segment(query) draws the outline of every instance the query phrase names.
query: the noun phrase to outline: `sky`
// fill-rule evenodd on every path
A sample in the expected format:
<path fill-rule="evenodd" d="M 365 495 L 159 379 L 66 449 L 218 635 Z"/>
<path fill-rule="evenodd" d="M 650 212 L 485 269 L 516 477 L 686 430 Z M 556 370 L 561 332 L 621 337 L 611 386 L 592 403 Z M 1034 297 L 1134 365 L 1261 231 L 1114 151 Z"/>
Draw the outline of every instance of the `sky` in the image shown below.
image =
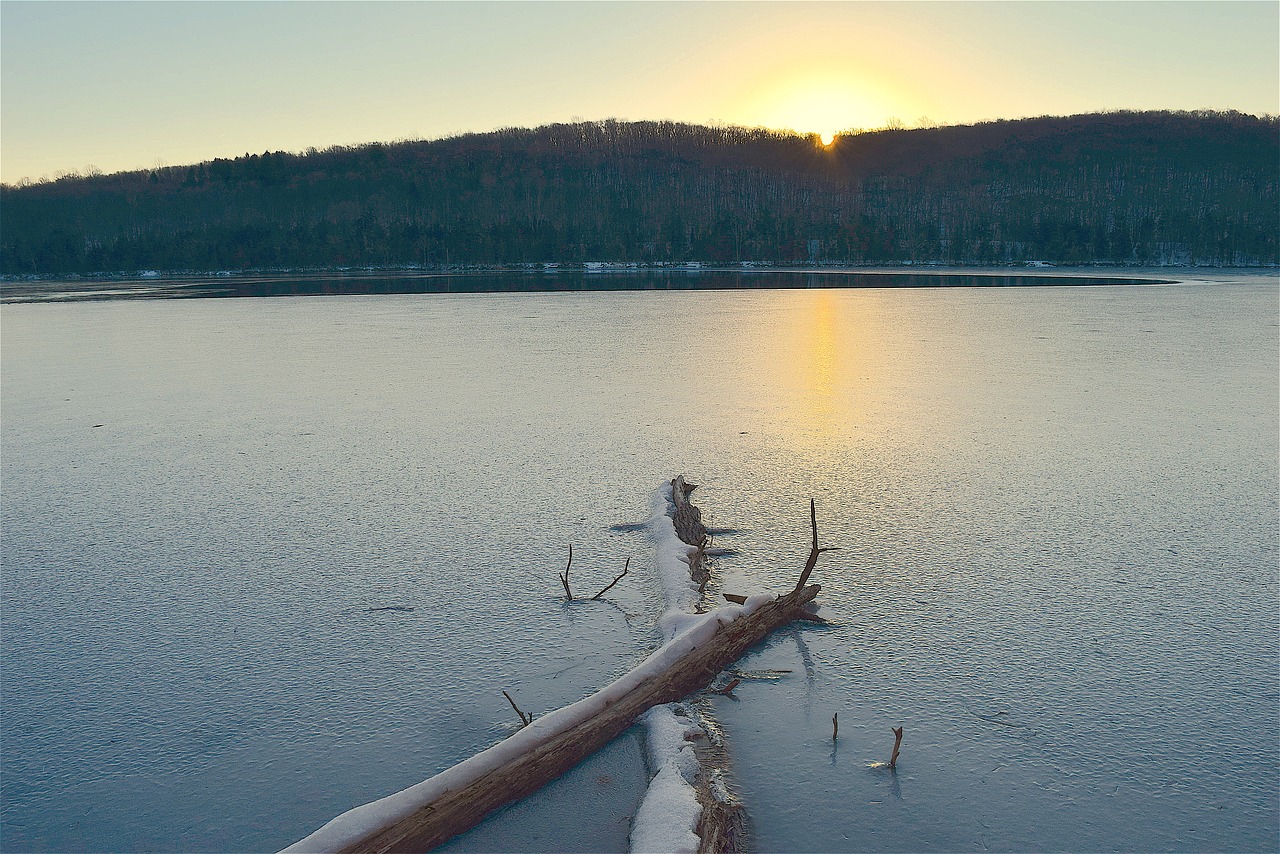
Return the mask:
<path fill-rule="evenodd" d="M 248 153 L 445 136 L 582 119 L 657 119 L 772 127 L 827 134 L 844 129 L 880 127 L 895 119 L 908 126 L 1122 109 L 1232 109 L 1254 114 L 1280 114 L 1280 2 L 581 2 L 72 2 L 4 0 L 0 4 L 0 180 L 10 183 L 94 167 L 105 172 L 191 163 Z"/>

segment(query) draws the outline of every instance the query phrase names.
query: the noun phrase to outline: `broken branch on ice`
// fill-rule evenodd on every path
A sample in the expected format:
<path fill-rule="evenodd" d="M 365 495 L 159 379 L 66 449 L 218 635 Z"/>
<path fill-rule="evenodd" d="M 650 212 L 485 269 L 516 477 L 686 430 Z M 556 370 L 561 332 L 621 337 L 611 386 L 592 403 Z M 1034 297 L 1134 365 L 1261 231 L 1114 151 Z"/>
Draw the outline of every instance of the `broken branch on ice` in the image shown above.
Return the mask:
<path fill-rule="evenodd" d="M 615 577 L 613 581 L 591 599 L 594 600 L 598 600 L 611 589 L 624 577 L 628 574 L 629 568 L 629 562 L 630 558 L 628 557 L 624 565 L 624 569 L 622 573 Z"/>
<path fill-rule="evenodd" d="M 568 561 L 564 571 L 557 575 L 564 589 L 567 600 L 572 601 L 576 598 L 572 595 L 569 579 L 569 573 L 573 558 L 573 547 L 570 543 Z M 623 572 L 615 577 L 611 583 L 592 597 L 591 601 L 599 600 L 623 578 L 629 573 L 629 556 L 625 562 Z"/>
<path fill-rule="evenodd" d="M 519 708 L 511 696 L 504 689 L 502 692 L 522 722 L 522 727 L 527 726 L 533 721 L 533 713 L 526 714 Z"/>
<path fill-rule="evenodd" d="M 738 686 L 741 682 L 741 678 L 733 678 L 731 681 L 721 688 L 708 690 L 708 693 L 717 694 L 725 696 L 730 696 L 734 688 Z"/>
<path fill-rule="evenodd" d="M 573 546 L 569 543 L 569 554 L 567 563 L 564 571 L 559 576 L 561 582 L 568 600 L 573 600 L 573 596 L 571 592 L 569 581 L 569 571 L 572 563 L 573 555 Z"/>

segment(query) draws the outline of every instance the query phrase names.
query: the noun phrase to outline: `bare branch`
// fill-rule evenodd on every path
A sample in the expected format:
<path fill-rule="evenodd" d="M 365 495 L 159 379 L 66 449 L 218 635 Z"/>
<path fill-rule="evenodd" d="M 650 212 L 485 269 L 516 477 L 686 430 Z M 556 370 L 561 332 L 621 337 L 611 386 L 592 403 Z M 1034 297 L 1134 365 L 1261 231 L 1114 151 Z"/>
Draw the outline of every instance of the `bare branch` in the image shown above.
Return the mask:
<path fill-rule="evenodd" d="M 734 688 L 740 684 L 741 680 L 740 678 L 734 678 L 722 688 L 710 691 L 708 692 L 726 696 L 730 696 Z"/>
<path fill-rule="evenodd" d="M 624 577 L 628 574 L 630 557 L 628 557 L 625 562 L 623 572 L 619 575 L 607 586 L 593 597 L 592 600 L 598 600 L 614 586 Z"/>
<path fill-rule="evenodd" d="M 903 727 L 893 728 L 895 736 L 895 742 L 892 754 L 888 766 L 890 768 L 895 768 L 903 735 Z"/>
<path fill-rule="evenodd" d="M 572 563 L 573 555 L 573 546 L 569 543 L 569 555 L 566 567 L 563 573 L 558 575 L 560 579 L 568 600 L 573 600 L 573 596 L 569 584 L 569 571 Z"/>
<path fill-rule="evenodd" d="M 816 522 L 816 507 L 815 500 L 811 497 L 811 519 L 812 541 L 812 550 L 817 551 L 818 549 L 818 536 Z"/>
<path fill-rule="evenodd" d="M 798 590 L 802 589 L 816 566 L 818 556 L 824 552 L 838 549 L 839 547 L 818 548 L 818 534 L 816 520 L 816 504 L 811 498 L 811 518 L 812 544 L 810 553 L 795 589 Z"/>
<path fill-rule="evenodd" d="M 522 728 L 530 724 L 533 719 L 533 713 L 526 714 L 520 710 L 510 695 L 504 690 L 502 692 L 519 717 L 522 723 Z"/>

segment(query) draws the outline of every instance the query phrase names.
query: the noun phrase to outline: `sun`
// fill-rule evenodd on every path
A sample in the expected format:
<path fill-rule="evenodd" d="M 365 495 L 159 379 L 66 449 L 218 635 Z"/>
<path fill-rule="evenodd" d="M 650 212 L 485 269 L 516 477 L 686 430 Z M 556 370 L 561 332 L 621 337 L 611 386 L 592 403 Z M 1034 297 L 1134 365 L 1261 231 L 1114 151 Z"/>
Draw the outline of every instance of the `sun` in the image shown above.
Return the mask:
<path fill-rule="evenodd" d="M 803 134 L 818 134 L 823 148 L 832 146 L 838 134 L 849 128 L 878 127 L 886 117 L 910 111 L 886 85 L 868 76 L 824 67 L 807 69 L 783 75 L 751 89 L 744 99 L 744 117 L 747 123 L 782 129 L 789 128 Z"/>

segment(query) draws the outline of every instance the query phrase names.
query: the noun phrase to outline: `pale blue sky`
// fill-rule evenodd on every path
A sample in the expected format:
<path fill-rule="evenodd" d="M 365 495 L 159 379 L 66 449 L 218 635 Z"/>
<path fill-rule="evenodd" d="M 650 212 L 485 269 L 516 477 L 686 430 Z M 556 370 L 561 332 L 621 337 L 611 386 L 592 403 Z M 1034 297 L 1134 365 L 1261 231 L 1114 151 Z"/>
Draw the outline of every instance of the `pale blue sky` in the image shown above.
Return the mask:
<path fill-rule="evenodd" d="M 184 163 L 261 151 L 416 138 L 585 118 L 706 120 L 818 131 L 880 126 L 892 115 L 911 125 L 921 116 L 948 123 L 1116 109 L 1234 109 L 1255 114 L 1280 112 L 1280 2 L 931 3 L 361 2 L 5 2 L 0 3 L 0 178 L 11 181 L 94 165 L 106 171 Z"/>

